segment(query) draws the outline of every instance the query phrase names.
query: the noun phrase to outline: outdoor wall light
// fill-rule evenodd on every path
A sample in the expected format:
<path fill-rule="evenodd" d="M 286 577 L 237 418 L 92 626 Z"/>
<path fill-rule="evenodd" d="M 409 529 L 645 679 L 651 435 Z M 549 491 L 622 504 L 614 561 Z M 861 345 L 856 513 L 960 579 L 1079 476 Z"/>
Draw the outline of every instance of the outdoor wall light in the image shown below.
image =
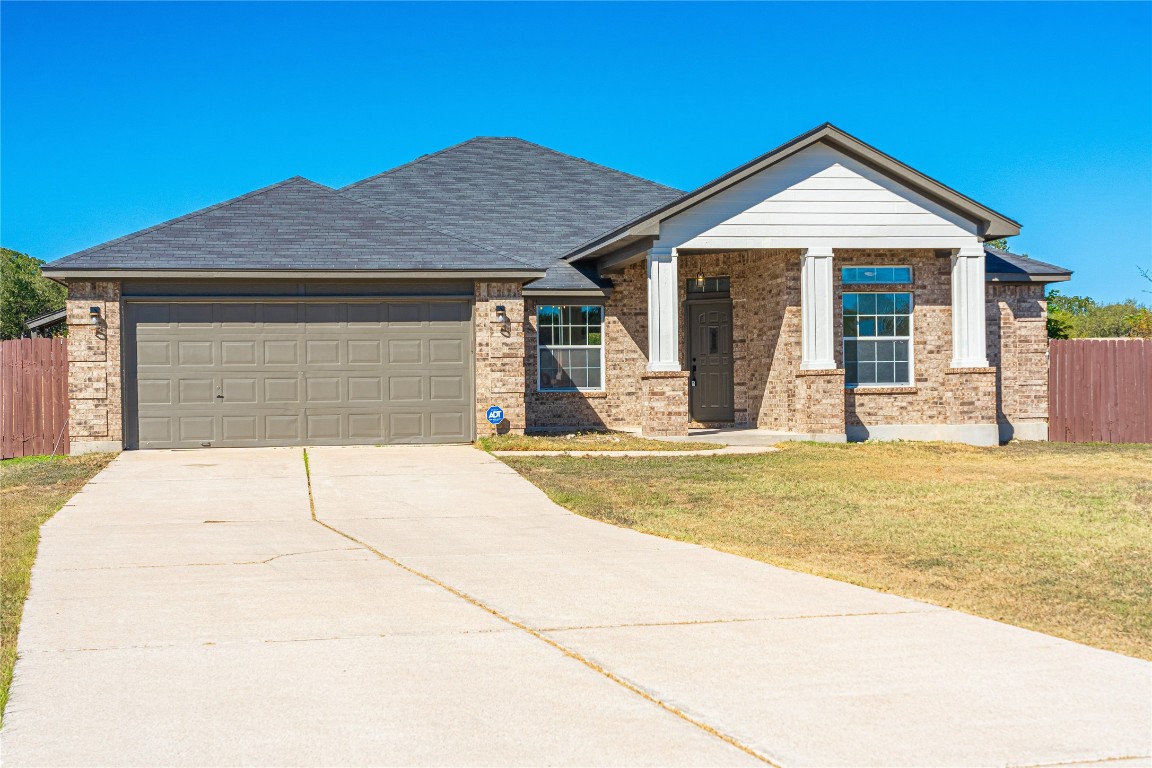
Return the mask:
<path fill-rule="evenodd" d="M 506 311 L 506 307 L 503 305 L 498 305 L 495 307 L 496 313 L 496 320 L 498 323 L 505 324 L 509 322 L 508 317 Z"/>
<path fill-rule="evenodd" d="M 703 290 L 705 283 L 705 275 L 699 271 L 695 279 L 696 287 L 699 290 Z"/>
<path fill-rule="evenodd" d="M 100 325 L 101 319 L 101 310 L 99 306 L 91 306 L 89 311 L 90 319 L 90 323 L 94 326 Z"/>

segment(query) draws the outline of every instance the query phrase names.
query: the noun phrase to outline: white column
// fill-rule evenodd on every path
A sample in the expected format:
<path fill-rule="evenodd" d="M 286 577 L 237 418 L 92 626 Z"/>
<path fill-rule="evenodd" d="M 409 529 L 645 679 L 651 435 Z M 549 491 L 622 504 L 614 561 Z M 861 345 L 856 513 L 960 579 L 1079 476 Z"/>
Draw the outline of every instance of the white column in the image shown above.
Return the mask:
<path fill-rule="evenodd" d="M 653 249 L 647 253 L 648 307 L 649 357 L 648 371 L 681 371 L 679 356 L 679 290 L 676 249 Z"/>
<path fill-rule="evenodd" d="M 985 254 L 981 244 L 958 249 L 953 253 L 951 270 L 953 347 L 952 368 L 988 367 L 986 348 L 985 269 Z"/>
<path fill-rule="evenodd" d="M 801 370 L 836 369 L 834 350 L 833 265 L 833 252 L 831 248 L 808 248 L 802 258 L 801 273 L 802 351 Z"/>

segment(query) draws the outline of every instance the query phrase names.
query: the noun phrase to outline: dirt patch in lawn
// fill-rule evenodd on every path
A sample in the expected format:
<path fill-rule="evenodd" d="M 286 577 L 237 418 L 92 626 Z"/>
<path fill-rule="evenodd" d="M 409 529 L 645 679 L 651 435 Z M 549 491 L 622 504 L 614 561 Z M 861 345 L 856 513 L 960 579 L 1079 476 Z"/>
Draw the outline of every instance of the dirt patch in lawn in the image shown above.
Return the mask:
<path fill-rule="evenodd" d="M 47 457 L 28 457 L 0 462 L 0 575 L 3 584 L 0 595 L 0 718 L 1 722 L 8 695 L 16 653 L 16 644 L 23 606 L 29 588 L 30 572 L 37 552 L 40 525 L 50 518 L 90 479 L 113 459 L 116 454 L 90 454 L 76 457 L 66 456 L 49 461 Z"/>
<path fill-rule="evenodd" d="M 506 461 L 562 505 L 584 516 L 934 603 L 1135 656 L 1152 658 L 1152 446 L 1085 445 L 1025 443 L 987 449 L 945 444 L 865 443 L 844 445 L 784 444 L 778 453 L 741 457 L 594 459 L 504 457 Z"/>

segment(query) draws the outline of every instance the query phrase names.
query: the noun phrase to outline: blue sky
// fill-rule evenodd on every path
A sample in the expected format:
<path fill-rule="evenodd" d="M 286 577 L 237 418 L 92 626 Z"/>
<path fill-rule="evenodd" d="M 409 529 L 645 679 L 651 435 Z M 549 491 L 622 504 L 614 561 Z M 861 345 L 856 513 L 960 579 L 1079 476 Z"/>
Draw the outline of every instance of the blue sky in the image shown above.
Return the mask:
<path fill-rule="evenodd" d="M 514 135 L 680 188 L 691 188 L 823 122 L 830 121 L 918 169 L 1023 223 L 1012 249 L 1077 270 L 1067 290 L 1104 299 L 1143 298 L 1136 266 L 1152 267 L 1152 3 L 513 4 L 85 4 L 8 2 L 2 5 L 0 224 L 3 245 L 49 260 L 297 174 L 330 185 L 342 185 L 475 135 Z"/>

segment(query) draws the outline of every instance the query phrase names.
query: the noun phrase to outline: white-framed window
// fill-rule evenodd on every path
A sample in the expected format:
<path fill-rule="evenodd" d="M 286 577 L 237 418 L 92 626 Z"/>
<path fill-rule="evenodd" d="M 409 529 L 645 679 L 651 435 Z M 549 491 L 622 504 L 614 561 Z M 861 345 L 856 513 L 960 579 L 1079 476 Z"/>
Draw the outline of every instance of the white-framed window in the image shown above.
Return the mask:
<path fill-rule="evenodd" d="M 538 390 L 543 391 L 602 391 L 604 387 L 603 364 L 603 307 L 595 305 L 582 306 L 572 305 L 542 305 L 537 307 L 538 353 Z"/>
<path fill-rule="evenodd" d="M 910 266 L 852 266 L 841 268 L 841 283 L 847 285 L 856 284 L 912 284 L 912 270 Z"/>
<path fill-rule="evenodd" d="M 911 292 L 878 293 L 843 293 L 843 347 L 846 387 L 885 386 L 909 386 L 913 383 L 912 350 L 913 328 L 913 297 Z"/>

